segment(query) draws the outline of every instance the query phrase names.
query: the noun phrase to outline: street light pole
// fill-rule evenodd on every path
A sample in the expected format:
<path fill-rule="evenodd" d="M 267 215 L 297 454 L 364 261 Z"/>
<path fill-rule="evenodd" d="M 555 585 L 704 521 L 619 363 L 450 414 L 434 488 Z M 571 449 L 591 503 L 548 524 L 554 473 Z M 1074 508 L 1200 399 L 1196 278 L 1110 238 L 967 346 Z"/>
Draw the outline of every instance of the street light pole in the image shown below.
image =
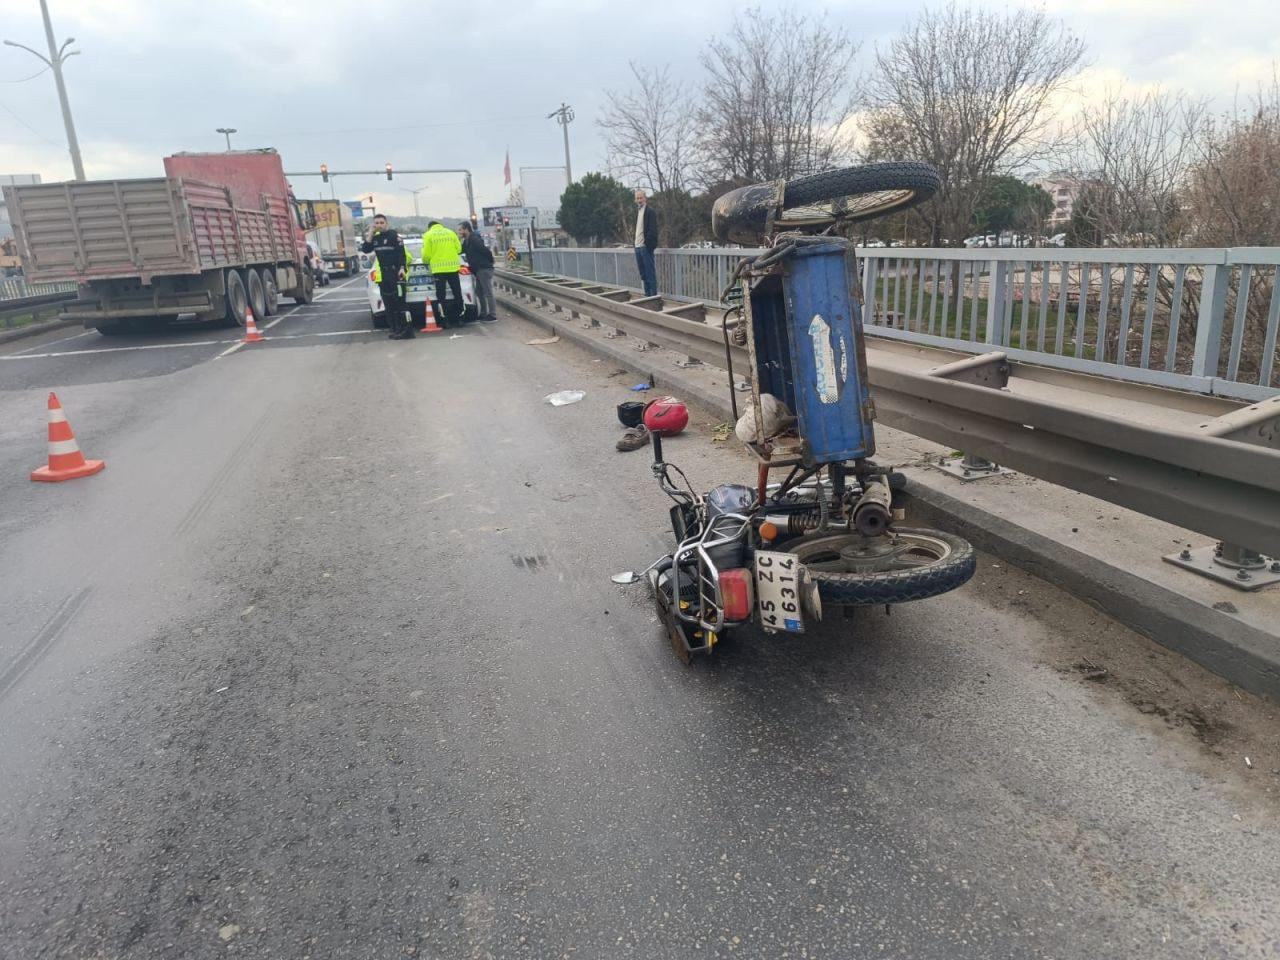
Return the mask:
<path fill-rule="evenodd" d="M 237 128 L 216 128 L 216 132 L 223 134 L 226 136 L 227 152 L 231 152 L 231 148 L 230 135 L 237 132 Z"/>
<path fill-rule="evenodd" d="M 555 117 L 558 123 L 562 126 L 564 142 L 566 185 L 571 185 L 572 181 L 568 132 L 568 125 L 575 117 L 572 107 L 562 102 L 561 107 L 546 116 L 549 118 Z"/>
<path fill-rule="evenodd" d="M 79 53 L 78 49 L 67 52 L 67 47 L 74 42 L 74 38 L 68 38 L 59 48 L 55 43 L 53 30 L 46 0 L 40 0 L 40 4 L 49 52 L 48 58 L 31 48 L 5 39 L 4 44 L 26 50 L 45 63 L 53 72 L 72 161 L 75 180 L 81 181 L 86 180 L 78 142 L 72 118 L 62 71 L 62 66 L 66 59 Z"/>
<path fill-rule="evenodd" d="M 429 187 L 422 187 L 417 189 L 401 188 L 406 192 L 413 194 L 414 212 L 415 219 L 420 219 L 421 215 L 419 209 L 419 201 L 418 194 Z"/>

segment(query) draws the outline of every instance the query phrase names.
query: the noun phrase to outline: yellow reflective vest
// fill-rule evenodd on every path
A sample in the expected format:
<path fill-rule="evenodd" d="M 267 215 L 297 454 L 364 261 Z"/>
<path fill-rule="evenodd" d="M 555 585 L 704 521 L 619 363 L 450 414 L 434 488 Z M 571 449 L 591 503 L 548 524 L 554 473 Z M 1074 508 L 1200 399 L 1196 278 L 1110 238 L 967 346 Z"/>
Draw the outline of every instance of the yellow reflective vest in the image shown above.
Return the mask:
<path fill-rule="evenodd" d="M 461 266 L 461 241 L 456 233 L 441 224 L 437 224 L 428 229 L 423 238 L 422 261 L 428 268 L 432 274 L 458 273 Z"/>

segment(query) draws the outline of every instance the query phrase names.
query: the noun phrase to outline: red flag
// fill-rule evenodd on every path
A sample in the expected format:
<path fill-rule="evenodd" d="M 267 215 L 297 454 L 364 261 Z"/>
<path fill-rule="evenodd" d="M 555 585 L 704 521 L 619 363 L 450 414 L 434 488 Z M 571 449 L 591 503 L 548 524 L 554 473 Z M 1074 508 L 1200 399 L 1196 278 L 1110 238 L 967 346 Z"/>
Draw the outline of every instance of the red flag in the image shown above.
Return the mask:
<path fill-rule="evenodd" d="M 506 158 L 504 166 L 504 185 L 510 185 L 511 181 L 511 173 L 509 149 L 506 154 Z"/>

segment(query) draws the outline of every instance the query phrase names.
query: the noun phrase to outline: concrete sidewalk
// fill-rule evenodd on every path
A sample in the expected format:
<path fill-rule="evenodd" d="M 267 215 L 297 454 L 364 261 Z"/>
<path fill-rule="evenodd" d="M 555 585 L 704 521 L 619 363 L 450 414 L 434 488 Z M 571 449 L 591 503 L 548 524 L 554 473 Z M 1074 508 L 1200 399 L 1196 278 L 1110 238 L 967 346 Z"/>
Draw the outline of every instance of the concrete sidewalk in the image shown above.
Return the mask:
<path fill-rule="evenodd" d="M 877 426 L 877 461 L 902 465 L 910 478 L 914 520 L 962 534 L 979 548 L 996 554 L 1090 603 L 1125 625 L 1251 691 L 1280 702 L 1280 587 L 1244 592 L 1182 570 L 1163 561 L 1162 556 L 1186 546 L 1204 546 L 1203 536 L 1046 482 L 1017 474 L 966 482 L 943 473 L 933 465 L 953 451 L 889 427 Z M 507 309 L 637 373 L 651 375 L 654 387 L 696 402 L 728 420 L 731 416 L 726 370 L 714 367 L 677 368 L 678 355 L 658 348 L 639 349 L 642 343 L 633 337 L 606 338 L 604 328 L 588 326 L 553 307 L 541 307 L 504 293 L 499 298 Z M 747 394 L 738 393 L 739 407 L 745 409 Z"/>

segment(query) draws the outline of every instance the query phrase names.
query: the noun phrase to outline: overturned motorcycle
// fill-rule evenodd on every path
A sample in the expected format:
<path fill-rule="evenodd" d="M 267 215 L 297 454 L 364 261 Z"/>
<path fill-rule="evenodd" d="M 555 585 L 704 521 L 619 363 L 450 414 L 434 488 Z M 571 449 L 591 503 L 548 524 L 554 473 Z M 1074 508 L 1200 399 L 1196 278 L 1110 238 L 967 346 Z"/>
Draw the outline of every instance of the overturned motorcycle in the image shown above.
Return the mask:
<path fill-rule="evenodd" d="M 940 531 L 900 526 L 907 478 L 874 462 L 874 409 L 867 380 L 860 291 L 853 245 L 840 231 L 850 224 L 906 208 L 927 199 L 937 189 L 937 174 L 927 165 L 896 163 L 849 168 L 792 181 L 741 188 L 718 199 L 712 221 L 719 240 L 742 243 L 766 241 L 766 253 L 741 260 L 725 296 L 726 358 L 731 335 L 749 349 L 751 406 L 738 420 L 736 433 L 758 460 L 756 484 L 723 484 L 700 496 L 677 466 L 664 461 L 661 436 L 653 434 L 654 476 L 674 503 L 669 513 L 677 547 L 643 572 L 615 575 L 617 584 L 648 580 L 675 654 L 687 664 L 695 654 L 710 653 L 727 629 L 754 622 L 769 632 L 801 632 L 830 608 L 893 604 L 932 597 L 960 586 L 973 577 L 976 554 L 964 539 Z M 730 368 L 730 399 L 738 415 Z M 786 471 L 779 482 L 769 482 L 774 471 Z"/>

